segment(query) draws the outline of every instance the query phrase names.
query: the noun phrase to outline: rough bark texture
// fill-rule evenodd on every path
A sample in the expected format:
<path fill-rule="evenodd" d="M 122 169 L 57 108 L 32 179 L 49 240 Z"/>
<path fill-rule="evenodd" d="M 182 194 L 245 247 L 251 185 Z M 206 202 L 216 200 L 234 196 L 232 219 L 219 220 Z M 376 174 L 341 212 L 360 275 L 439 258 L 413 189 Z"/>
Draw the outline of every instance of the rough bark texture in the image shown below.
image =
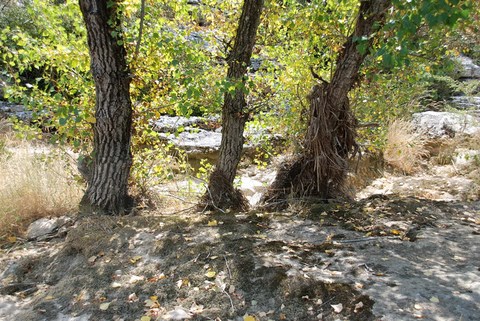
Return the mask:
<path fill-rule="evenodd" d="M 112 214 L 122 214 L 131 207 L 131 199 L 128 195 L 128 180 L 132 159 L 130 149 L 132 110 L 129 91 L 130 77 L 125 57 L 126 52 L 121 40 L 115 1 L 111 4 L 107 1 L 97 0 L 79 0 L 80 5 L 87 31 L 92 73 L 94 78 L 96 93 L 96 110 L 95 114 L 96 122 L 93 127 L 94 133 L 94 144 L 92 170 L 88 183 L 87 189 L 81 203 L 82 210 L 91 210 L 99 213 Z"/>
<path fill-rule="evenodd" d="M 304 149 L 301 154 L 282 165 L 275 180 L 262 200 L 277 207 L 286 206 L 286 198 L 290 195 L 297 197 L 316 196 L 326 200 L 344 195 L 344 185 L 348 169 L 348 157 L 357 153 L 357 146 L 355 141 L 356 131 L 356 121 L 350 109 L 348 94 L 356 82 L 359 70 L 365 58 L 372 43 L 374 34 L 384 22 L 385 15 L 392 2 L 387 0 L 367 0 L 361 2 L 359 14 L 354 31 L 348 38 L 336 62 L 336 68 L 330 83 L 324 82 L 314 86 L 309 96 L 310 112 L 308 128 L 303 145 Z M 360 52 L 357 47 L 359 44 L 358 39 L 367 39 L 365 43 L 367 50 Z"/>
<path fill-rule="evenodd" d="M 210 176 L 208 190 L 202 203 L 211 208 L 231 209 L 245 209 L 247 204 L 240 191 L 234 189 L 233 184 L 238 164 L 241 158 L 244 140 L 243 136 L 245 124 L 248 118 L 248 112 L 246 112 L 246 101 L 244 91 L 241 87 L 245 85 L 246 75 L 255 42 L 256 33 L 260 22 L 260 18 L 265 0 L 245 0 L 243 6 L 234 44 L 228 58 L 228 69 L 227 78 L 231 83 L 235 83 L 237 87 L 234 93 L 225 92 L 222 114 L 222 138 L 218 160 L 216 164 L 214 173 Z"/>

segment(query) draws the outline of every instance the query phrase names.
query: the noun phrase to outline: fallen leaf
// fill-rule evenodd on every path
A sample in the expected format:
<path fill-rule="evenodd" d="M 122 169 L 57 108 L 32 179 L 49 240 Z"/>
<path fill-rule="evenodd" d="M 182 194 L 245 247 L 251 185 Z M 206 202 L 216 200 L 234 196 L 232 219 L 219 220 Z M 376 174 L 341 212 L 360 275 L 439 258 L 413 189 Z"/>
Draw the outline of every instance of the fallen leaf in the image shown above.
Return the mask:
<path fill-rule="evenodd" d="M 416 310 L 421 310 L 423 307 L 419 304 L 415 304 L 414 307 Z"/>
<path fill-rule="evenodd" d="M 104 311 L 108 309 L 110 304 L 110 302 L 108 302 L 100 304 L 100 310 Z"/>
<path fill-rule="evenodd" d="M 87 261 L 88 261 L 88 263 L 92 264 L 96 261 L 97 257 L 98 256 L 92 256 L 90 257 L 89 257 Z"/>
<path fill-rule="evenodd" d="M 142 259 L 142 257 L 140 256 L 136 256 L 132 258 L 131 257 L 130 261 L 132 264 L 136 264 L 138 261 Z"/>
<path fill-rule="evenodd" d="M 157 299 L 152 300 L 151 298 L 146 300 L 145 301 L 144 303 L 146 307 L 150 309 L 154 308 L 158 308 L 160 306 L 157 300 Z"/>
<path fill-rule="evenodd" d="M 402 232 L 396 229 L 391 229 L 390 232 L 392 235 L 400 235 L 401 233 Z"/>
<path fill-rule="evenodd" d="M 181 307 L 176 307 L 175 310 L 168 311 L 165 316 L 163 316 L 164 319 L 169 320 L 180 320 L 189 319 L 192 317 L 191 313 L 188 312 Z"/>
<path fill-rule="evenodd" d="M 214 278 L 216 274 L 216 272 L 212 270 L 208 270 L 207 274 L 206 272 L 205 275 L 206 276 L 209 278 Z"/>
<path fill-rule="evenodd" d="M 111 287 L 114 288 L 118 288 L 122 286 L 123 285 L 119 282 L 115 282 L 117 281 L 113 282 L 112 281 Z"/>
<path fill-rule="evenodd" d="M 335 255 L 335 250 L 331 249 L 328 249 L 324 251 L 327 255 L 331 257 Z"/>
<path fill-rule="evenodd" d="M 363 308 L 364 305 L 362 301 L 361 301 L 356 304 L 355 305 L 354 309 L 354 313 L 356 313 Z"/>
<path fill-rule="evenodd" d="M 178 280 L 176 284 L 178 288 L 180 288 L 184 286 L 190 286 L 190 282 L 188 278 L 186 278 Z"/>
<path fill-rule="evenodd" d="M 137 295 L 135 294 L 137 293 L 131 293 L 128 297 L 128 301 L 131 302 L 138 302 L 139 300 Z"/>
<path fill-rule="evenodd" d="M 7 239 L 8 242 L 11 243 L 15 243 L 17 240 L 18 239 L 14 236 L 8 236 Z"/>
<path fill-rule="evenodd" d="M 243 321 L 256 321 L 257 319 L 253 316 L 249 315 L 245 315 L 243 318 Z"/>
<path fill-rule="evenodd" d="M 438 298 L 438 297 L 433 296 L 433 297 L 430 298 L 430 301 L 434 303 L 439 303 L 440 302 Z"/>
<path fill-rule="evenodd" d="M 207 226 L 217 226 L 218 224 L 217 220 L 212 220 L 208 222 Z"/>
<path fill-rule="evenodd" d="M 195 314 L 199 314 L 203 312 L 204 308 L 204 306 L 202 305 L 198 305 L 194 302 L 190 308 L 190 312 Z"/>
<path fill-rule="evenodd" d="M 286 314 L 282 313 L 279 314 L 279 319 L 282 320 L 286 320 L 287 319 Z"/>
<path fill-rule="evenodd" d="M 138 283 L 136 282 L 142 281 L 144 280 L 144 276 L 139 276 L 133 275 L 131 276 L 130 277 L 130 278 L 128 282 L 131 284 Z"/>
<path fill-rule="evenodd" d="M 341 313 L 343 309 L 343 305 L 342 303 L 338 303 L 340 304 L 332 305 L 331 306 L 333 309 L 335 313 Z"/>
<path fill-rule="evenodd" d="M 142 316 L 140 320 L 141 321 L 151 321 L 151 317 L 149 316 Z"/>

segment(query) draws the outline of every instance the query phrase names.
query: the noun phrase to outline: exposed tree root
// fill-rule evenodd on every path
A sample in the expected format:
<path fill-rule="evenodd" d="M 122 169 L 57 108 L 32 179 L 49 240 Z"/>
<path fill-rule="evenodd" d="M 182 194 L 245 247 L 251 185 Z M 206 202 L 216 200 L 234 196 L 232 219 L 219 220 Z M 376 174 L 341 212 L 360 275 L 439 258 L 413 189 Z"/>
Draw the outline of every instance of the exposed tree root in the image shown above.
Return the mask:
<path fill-rule="evenodd" d="M 304 197 L 318 197 L 323 200 L 345 196 L 347 190 L 345 184 L 348 171 L 348 158 L 357 153 L 357 146 L 355 140 L 355 127 L 356 121 L 349 109 L 348 100 L 345 93 L 344 99 L 332 101 L 328 92 L 328 85 L 315 85 L 309 97 L 310 103 L 310 117 L 309 128 L 304 141 L 304 152 L 297 156 L 284 162 L 281 166 L 276 177 L 269 190 L 263 197 L 263 202 L 267 204 L 266 208 L 277 209 L 285 208 L 289 197 L 299 198 Z"/>
<path fill-rule="evenodd" d="M 240 190 L 234 188 L 223 172 L 217 169 L 211 174 L 209 184 L 206 192 L 199 204 L 199 209 L 204 210 L 220 210 L 229 209 L 239 211 L 244 211 L 248 209 L 249 205 L 248 201 Z"/>

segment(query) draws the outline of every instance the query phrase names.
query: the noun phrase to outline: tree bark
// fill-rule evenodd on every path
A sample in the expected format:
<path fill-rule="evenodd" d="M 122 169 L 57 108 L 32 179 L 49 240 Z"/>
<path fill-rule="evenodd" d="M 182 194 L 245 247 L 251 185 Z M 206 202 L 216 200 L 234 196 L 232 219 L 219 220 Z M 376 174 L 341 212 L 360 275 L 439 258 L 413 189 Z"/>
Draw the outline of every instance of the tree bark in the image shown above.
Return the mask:
<path fill-rule="evenodd" d="M 236 34 L 234 45 L 227 60 L 228 66 L 227 81 L 235 85 L 235 92 L 225 92 L 222 113 L 222 138 L 219 155 L 214 171 L 209 180 L 208 190 L 202 202 L 209 207 L 225 209 L 229 208 L 240 209 L 245 209 L 248 204 L 240 191 L 234 189 L 233 184 L 238 164 L 241 158 L 244 140 L 243 136 L 245 124 L 249 116 L 246 110 L 245 87 L 247 69 L 249 65 L 264 4 L 264 0 L 245 0 L 243 6 Z"/>
<path fill-rule="evenodd" d="M 132 116 L 132 110 L 129 89 L 131 79 L 126 61 L 126 52 L 123 45 L 117 9 L 117 3 L 103 0 L 79 0 L 80 5 L 87 31 L 92 74 L 94 79 L 96 92 L 96 106 L 95 117 L 96 121 L 93 126 L 94 136 L 93 162 L 86 192 L 81 202 L 81 210 L 89 210 L 106 214 L 121 214 L 127 211 L 132 205 L 131 199 L 128 195 L 128 179 L 132 162 L 130 147 Z"/>
<path fill-rule="evenodd" d="M 358 147 L 355 141 L 356 133 L 356 120 L 351 112 L 349 103 L 348 94 L 356 82 L 360 68 L 372 44 L 375 32 L 383 25 L 387 11 L 391 4 L 390 0 L 365 0 L 361 2 L 359 12 L 354 31 L 348 38 L 336 62 L 336 68 L 330 83 L 324 81 L 314 86 L 309 96 L 310 110 L 309 124 L 304 141 L 302 153 L 282 165 L 275 180 L 263 198 L 264 202 L 277 208 L 287 205 L 286 198 L 291 194 L 298 197 L 309 196 L 316 196 L 325 200 L 345 195 L 345 181 L 348 171 L 348 159 L 350 155 L 356 155 Z M 361 53 L 358 49 L 360 39 L 365 50 Z"/>

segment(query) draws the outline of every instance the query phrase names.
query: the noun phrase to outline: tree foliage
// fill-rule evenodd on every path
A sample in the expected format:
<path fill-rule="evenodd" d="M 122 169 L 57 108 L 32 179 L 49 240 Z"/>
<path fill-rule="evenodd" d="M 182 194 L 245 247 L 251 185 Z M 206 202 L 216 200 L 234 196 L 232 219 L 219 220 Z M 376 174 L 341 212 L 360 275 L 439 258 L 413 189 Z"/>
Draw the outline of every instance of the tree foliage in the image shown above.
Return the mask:
<path fill-rule="evenodd" d="M 121 2 L 123 40 L 132 77 L 131 94 L 133 105 L 133 119 L 134 181 L 144 182 L 158 176 L 155 182 L 171 177 L 170 164 L 172 146 L 160 140 L 150 123 L 161 115 L 219 115 L 225 93 L 236 89 L 236 84 L 227 79 L 227 56 L 232 47 L 236 24 L 240 16 L 241 1 L 145 1 L 143 34 L 137 55 L 141 0 L 126 0 Z M 88 155 L 92 148 L 92 126 L 95 122 L 94 111 L 93 79 L 90 74 L 85 32 L 77 1 L 30 0 L 26 1 L 7 1 L 0 6 L 0 60 L 1 80 L 8 84 L 2 88 L 2 99 L 23 104 L 33 111 L 34 120 L 53 141 L 65 143 Z M 366 45 L 370 39 L 355 39 L 358 50 L 369 54 L 359 73 L 358 86 L 348 95 L 359 122 L 375 122 L 380 126 L 361 128 L 361 138 L 379 149 L 386 122 L 424 104 L 429 90 L 431 76 L 445 71 L 445 57 L 461 53 L 480 59 L 478 44 L 479 2 L 470 0 L 440 1 L 431 0 L 413 1 L 393 0 L 393 9 L 387 13 L 386 25 L 377 33 L 372 45 Z M 317 82 L 311 74 L 311 69 L 321 78 L 330 83 L 344 44 L 353 29 L 361 2 L 357 0 L 338 1 L 328 0 L 284 0 L 266 2 L 252 59 L 255 63 L 248 71 L 251 80 L 245 84 L 247 99 L 255 126 L 262 126 L 287 138 L 292 150 L 301 151 L 309 115 L 307 95 Z"/>

